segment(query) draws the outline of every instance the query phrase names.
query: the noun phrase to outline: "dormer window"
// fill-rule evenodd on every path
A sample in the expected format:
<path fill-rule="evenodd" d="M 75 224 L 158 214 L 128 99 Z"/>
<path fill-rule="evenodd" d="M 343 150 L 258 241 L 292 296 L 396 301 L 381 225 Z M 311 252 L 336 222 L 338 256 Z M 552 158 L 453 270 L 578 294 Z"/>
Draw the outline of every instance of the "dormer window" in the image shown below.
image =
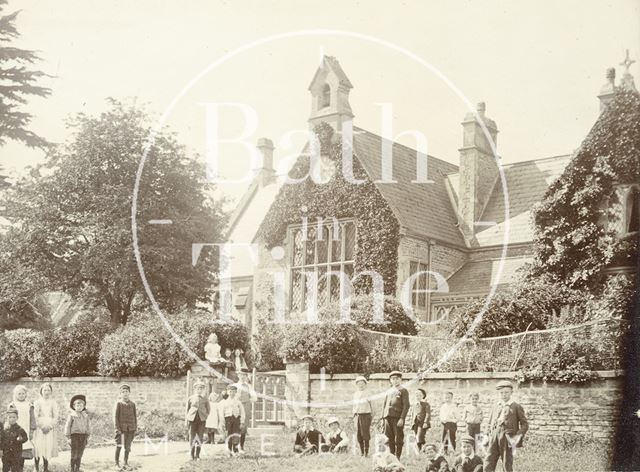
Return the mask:
<path fill-rule="evenodd" d="M 321 100 L 321 108 L 329 107 L 330 105 L 330 94 L 331 90 L 329 85 L 325 84 L 322 90 L 322 94 L 320 98 Z"/>
<path fill-rule="evenodd" d="M 628 192 L 624 207 L 625 213 L 625 224 L 624 228 L 626 234 L 632 233 L 640 231 L 640 190 L 638 186 L 632 186 Z"/>

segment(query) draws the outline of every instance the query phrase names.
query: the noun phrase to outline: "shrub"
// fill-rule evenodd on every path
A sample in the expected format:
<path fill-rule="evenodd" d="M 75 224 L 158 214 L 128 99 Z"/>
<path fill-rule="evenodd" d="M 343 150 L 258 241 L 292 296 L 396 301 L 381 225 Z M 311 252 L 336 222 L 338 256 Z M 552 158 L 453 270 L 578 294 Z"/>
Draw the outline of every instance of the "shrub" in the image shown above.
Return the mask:
<path fill-rule="evenodd" d="M 383 302 L 383 323 L 379 323 L 374 320 L 374 296 L 366 294 L 351 298 L 351 307 L 350 318 L 352 322 L 365 329 L 381 332 L 398 334 L 415 335 L 417 331 L 416 323 L 406 314 L 402 305 L 397 299 L 391 296 L 385 296 Z M 341 322 L 340 303 L 334 303 L 320 311 L 319 317 L 322 321 L 333 322 Z"/>
<path fill-rule="evenodd" d="M 359 336 L 358 328 L 351 324 L 320 323 L 316 324 L 301 324 L 289 325 L 279 355 L 286 362 L 296 361 L 309 363 L 311 372 L 319 372 L 323 366 L 330 373 L 349 373 L 359 371 L 367 354 L 366 350 Z"/>
<path fill-rule="evenodd" d="M 256 348 L 256 368 L 261 371 L 280 370 L 285 368 L 283 359 L 280 355 L 280 350 L 284 341 L 287 331 L 286 326 L 271 324 L 258 320 L 257 333 L 255 336 Z"/>
<path fill-rule="evenodd" d="M 518 280 L 509 290 L 494 294 L 484 312 L 481 320 L 471 334 L 474 338 L 501 336 L 523 332 L 527 330 L 541 330 L 546 328 L 552 314 L 571 304 L 583 304 L 586 295 L 581 292 L 569 289 L 544 277 Z M 484 307 L 486 298 L 469 303 L 460 314 L 449 318 L 447 322 L 452 336 L 461 337 L 469 331 L 477 316 Z"/>
<path fill-rule="evenodd" d="M 97 366 L 100 350 L 100 345 L 105 336 L 112 330 L 111 325 L 106 321 L 82 319 L 74 324 L 65 327 L 44 331 L 37 349 L 34 354 L 29 376 L 44 377 L 95 375 L 97 371 Z"/>
<path fill-rule="evenodd" d="M 101 375 L 122 377 L 132 376 L 174 377 L 184 375 L 195 361 L 188 352 L 178 341 L 159 317 L 152 315 L 141 315 L 105 338 L 100 352 L 99 371 Z M 183 341 L 187 348 L 203 358 L 205 341 L 210 333 L 216 332 L 222 347 L 240 348 L 249 352 L 249 338 L 246 328 L 239 323 L 216 323 L 211 320 L 210 315 L 202 314 L 181 314 L 168 318 L 169 324 L 179 339 Z"/>
<path fill-rule="evenodd" d="M 32 366 L 32 361 L 41 342 L 42 337 L 42 333 L 29 329 L 18 329 L 14 330 L 6 331 L 0 335 L 0 381 L 5 381 L 27 376 Z"/>

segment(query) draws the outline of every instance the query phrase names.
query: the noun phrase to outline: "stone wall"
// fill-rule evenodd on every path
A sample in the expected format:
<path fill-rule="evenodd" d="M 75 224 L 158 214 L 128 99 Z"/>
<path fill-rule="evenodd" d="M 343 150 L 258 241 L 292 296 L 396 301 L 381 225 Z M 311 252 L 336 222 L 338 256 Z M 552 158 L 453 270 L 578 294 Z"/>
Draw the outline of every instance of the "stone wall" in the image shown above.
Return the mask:
<path fill-rule="evenodd" d="M 119 385 L 124 382 L 131 386 L 131 398 L 136 404 L 139 412 L 157 410 L 164 413 L 172 413 L 180 417 L 184 415 L 186 396 L 186 377 L 171 379 L 163 379 L 143 377 L 116 379 L 107 377 L 72 377 L 70 378 L 56 378 L 44 380 L 25 378 L 13 381 L 0 383 L 0 401 L 3 409 L 11 401 L 13 390 L 17 385 L 24 385 L 28 390 L 28 398 L 35 400 L 38 396 L 39 387 L 46 381 L 50 382 L 53 387 L 53 396 L 58 402 L 61 412 L 68 408 L 70 398 L 76 394 L 84 394 L 87 398 L 87 409 L 97 414 L 111 414 L 114 404 L 118 397 Z"/>
<path fill-rule="evenodd" d="M 523 406 L 529 419 L 530 435 L 559 436 L 569 434 L 578 434 L 606 441 L 614 437 L 614 423 L 622 393 L 622 378 L 617 372 L 600 372 L 600 379 L 581 385 L 558 383 L 526 382 L 515 389 L 513 398 Z M 432 427 L 439 427 L 438 412 L 445 392 L 450 391 L 454 393 L 454 402 L 461 405 L 468 404 L 470 393 L 478 393 L 481 397 L 479 403 L 485 413 L 485 422 L 497 397 L 495 386 L 499 380 L 514 378 L 514 373 L 435 373 L 418 383 L 414 381 L 407 387 L 412 394 L 418 387 L 427 390 L 427 398 L 432 408 Z M 355 387 L 353 374 L 337 374 L 323 378 L 317 374 L 311 374 L 307 380 L 298 375 L 287 379 L 288 384 L 308 382 L 308 396 L 312 406 L 311 413 L 321 415 L 335 414 L 339 416 L 349 416 L 351 405 L 347 403 L 352 397 Z M 372 399 L 374 406 L 374 418 L 379 417 L 382 407 L 384 390 L 389 386 L 386 374 L 375 374 L 371 376 L 367 389 L 377 398 Z M 415 374 L 407 374 L 405 381 L 415 380 Z M 302 371 L 295 367 L 297 375 Z M 304 400 L 298 396 L 297 401 Z M 338 407 L 333 405 L 343 403 Z M 465 426 L 460 422 L 459 427 Z"/>

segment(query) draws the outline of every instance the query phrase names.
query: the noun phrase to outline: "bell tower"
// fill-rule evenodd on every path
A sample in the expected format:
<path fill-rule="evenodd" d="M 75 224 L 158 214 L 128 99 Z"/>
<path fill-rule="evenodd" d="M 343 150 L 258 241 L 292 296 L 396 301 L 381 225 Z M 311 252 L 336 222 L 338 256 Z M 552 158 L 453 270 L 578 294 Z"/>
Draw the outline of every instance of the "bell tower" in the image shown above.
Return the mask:
<path fill-rule="evenodd" d="M 311 129 L 323 121 L 329 124 L 336 131 L 340 131 L 343 122 L 352 120 L 354 116 L 349 103 L 349 92 L 353 87 L 336 58 L 329 56 L 324 56 L 309 86 L 309 90 L 311 94 L 311 113 L 308 121 Z"/>

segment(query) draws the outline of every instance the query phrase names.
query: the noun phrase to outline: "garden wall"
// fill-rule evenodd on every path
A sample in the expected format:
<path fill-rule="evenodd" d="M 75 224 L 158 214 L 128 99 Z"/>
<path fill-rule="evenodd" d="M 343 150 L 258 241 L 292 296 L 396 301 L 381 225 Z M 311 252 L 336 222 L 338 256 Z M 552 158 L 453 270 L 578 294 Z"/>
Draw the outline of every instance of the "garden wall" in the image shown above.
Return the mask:
<path fill-rule="evenodd" d="M 531 435 L 560 436 L 567 434 L 577 434 L 606 441 L 614 437 L 614 424 L 622 394 L 622 376 L 616 371 L 599 372 L 600 378 L 585 384 L 544 383 L 539 381 L 522 383 L 514 392 L 514 399 L 523 405 L 529 420 Z M 432 408 L 432 426 L 437 428 L 439 410 L 444 392 L 453 391 L 455 403 L 466 404 L 471 393 L 479 393 L 480 405 L 484 410 L 487 419 L 491 407 L 497 397 L 495 386 L 499 380 L 514 378 L 515 373 L 432 373 L 419 383 L 413 383 L 409 388 L 410 394 L 418 388 L 425 388 Z M 321 404 L 311 410 L 313 414 L 333 414 L 349 417 L 351 405 L 346 404 L 338 408 L 331 405 L 350 400 L 353 396 L 355 375 L 345 374 L 327 375 L 324 379 L 318 374 L 307 375 L 305 388 L 304 365 L 287 365 L 289 392 L 301 392 L 313 403 Z M 382 393 L 389 385 L 386 374 L 373 374 L 367 387 L 371 393 Z M 379 417 L 384 397 L 374 400 L 374 418 Z M 407 374 L 406 379 L 415 379 L 415 374 Z"/>
<path fill-rule="evenodd" d="M 119 385 L 124 382 L 131 386 L 131 398 L 136 404 L 139 412 L 149 412 L 155 410 L 164 413 L 172 413 L 180 417 L 184 415 L 186 395 L 186 377 L 171 379 L 166 379 L 145 377 L 125 378 L 121 379 L 105 377 L 71 377 L 47 379 L 53 386 L 53 396 L 58 402 L 61 412 L 66 411 L 71 397 L 76 394 L 83 394 L 87 396 L 87 409 L 99 415 L 112 414 L 113 407 L 119 393 Z M 20 384 L 25 386 L 29 392 L 29 398 L 33 400 L 37 399 L 39 387 L 46 381 L 29 378 L 24 378 L 13 381 L 0 383 L 0 403 L 3 409 L 11 400 L 14 387 Z"/>

